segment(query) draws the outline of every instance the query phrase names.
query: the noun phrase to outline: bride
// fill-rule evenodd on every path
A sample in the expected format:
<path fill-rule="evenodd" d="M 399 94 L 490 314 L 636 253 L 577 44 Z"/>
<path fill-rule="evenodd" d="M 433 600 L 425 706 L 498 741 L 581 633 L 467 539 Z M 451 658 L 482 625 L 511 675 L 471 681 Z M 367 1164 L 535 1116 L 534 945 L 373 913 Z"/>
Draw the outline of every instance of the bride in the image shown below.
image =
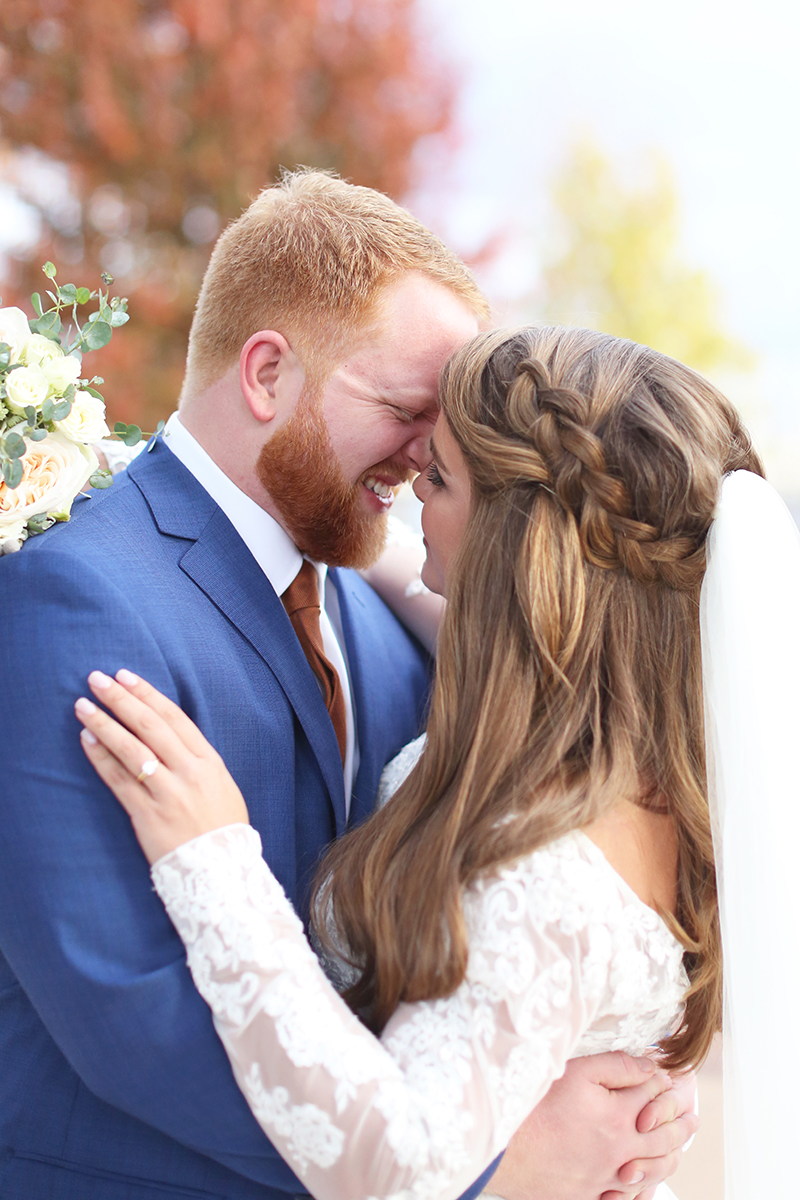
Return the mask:
<path fill-rule="evenodd" d="M 478 335 L 445 368 L 431 467 L 414 486 L 424 502 L 425 584 L 447 595 L 427 736 L 389 766 L 384 783 L 395 795 L 373 818 L 333 846 L 321 867 L 314 908 L 316 934 L 344 990 L 337 995 L 266 862 L 240 793 L 213 749 L 179 708 L 130 673 L 89 677 L 94 694 L 123 724 L 83 699 L 76 707 L 87 757 L 130 814 L 158 891 L 185 946 L 195 984 L 208 1003 L 240 1088 L 264 1130 L 317 1199 L 459 1196 L 501 1150 L 573 1056 L 623 1048 L 635 1055 L 658 1043 L 662 1064 L 676 1071 L 701 1063 L 722 1017 L 722 949 L 706 768 L 703 672 L 719 855 L 734 820 L 723 805 L 737 784 L 728 767 L 743 743 L 735 652 L 742 649 L 741 629 L 726 610 L 727 566 L 742 563 L 736 513 L 756 521 L 755 541 L 771 542 L 757 515 L 779 526 L 783 518 L 735 411 L 713 387 L 687 368 L 644 347 L 580 329 L 533 328 Z M 732 881 L 748 850 L 730 854 Z M 743 1186 L 741 1196 L 789 1194 Z M 741 944 L 730 941 L 731 963 L 739 970 Z"/>

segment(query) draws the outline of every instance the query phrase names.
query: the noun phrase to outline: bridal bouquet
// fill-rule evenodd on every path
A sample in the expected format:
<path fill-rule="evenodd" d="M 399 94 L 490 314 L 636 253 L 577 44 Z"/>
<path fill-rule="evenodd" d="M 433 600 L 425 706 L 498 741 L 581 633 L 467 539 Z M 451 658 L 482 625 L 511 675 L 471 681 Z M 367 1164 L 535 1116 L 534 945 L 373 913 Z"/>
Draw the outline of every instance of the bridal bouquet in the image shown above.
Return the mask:
<path fill-rule="evenodd" d="M 56 268 L 49 262 L 42 267 L 54 290 L 46 292 L 52 306 L 44 308 L 38 292 L 31 297 L 36 316 L 30 320 L 19 307 L 0 308 L 0 554 L 18 551 L 28 536 L 42 533 L 58 521 L 68 521 L 73 500 L 87 484 L 102 489 L 112 482 L 110 472 L 101 469 L 91 444 L 109 435 L 102 394 L 95 387 L 103 383 L 102 377 L 83 378 L 82 355 L 109 343 L 113 330 L 127 322 L 127 300 L 69 284 L 60 286 L 55 282 Z M 118 422 L 114 429 L 126 444 L 134 445 L 143 437 L 139 427 Z M 78 319 L 78 308 L 96 300 L 98 307 L 82 325 Z M 114 280 L 103 274 L 106 290 Z M 70 321 L 65 329 L 64 316 Z"/>

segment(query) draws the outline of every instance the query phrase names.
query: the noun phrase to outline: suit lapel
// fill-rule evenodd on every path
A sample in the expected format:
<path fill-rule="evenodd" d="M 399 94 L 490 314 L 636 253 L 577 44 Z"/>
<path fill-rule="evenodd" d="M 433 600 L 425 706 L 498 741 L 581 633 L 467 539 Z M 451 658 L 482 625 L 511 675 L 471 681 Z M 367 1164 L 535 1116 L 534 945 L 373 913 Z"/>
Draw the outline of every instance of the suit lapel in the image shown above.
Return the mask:
<path fill-rule="evenodd" d="M 148 463 L 134 462 L 128 472 L 144 495 L 161 532 L 192 541 L 179 565 L 270 667 L 286 695 L 317 758 L 332 800 L 338 832 L 345 827 L 345 803 L 341 761 L 334 731 L 314 675 L 304 655 L 281 602 L 228 518 L 189 472 L 164 446 L 156 445 Z"/>

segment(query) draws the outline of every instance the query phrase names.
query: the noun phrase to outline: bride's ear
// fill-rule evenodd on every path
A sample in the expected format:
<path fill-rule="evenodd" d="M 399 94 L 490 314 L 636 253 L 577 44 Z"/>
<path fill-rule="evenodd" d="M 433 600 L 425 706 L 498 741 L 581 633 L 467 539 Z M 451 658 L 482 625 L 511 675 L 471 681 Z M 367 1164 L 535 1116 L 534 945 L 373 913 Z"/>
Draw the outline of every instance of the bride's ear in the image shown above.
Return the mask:
<path fill-rule="evenodd" d="M 263 330 L 252 335 L 243 347 L 240 356 L 240 385 L 243 396 L 253 416 L 258 421 L 269 422 L 279 415 L 288 415 L 293 412 L 303 388 L 305 374 L 301 364 L 285 337 L 277 331 Z"/>

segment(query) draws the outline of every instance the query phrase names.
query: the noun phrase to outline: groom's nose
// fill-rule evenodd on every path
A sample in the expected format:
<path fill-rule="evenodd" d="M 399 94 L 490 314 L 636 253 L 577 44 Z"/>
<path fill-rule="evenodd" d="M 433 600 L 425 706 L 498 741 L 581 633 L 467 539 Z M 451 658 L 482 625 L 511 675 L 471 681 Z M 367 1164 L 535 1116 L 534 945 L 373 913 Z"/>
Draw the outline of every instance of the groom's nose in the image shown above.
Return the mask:
<path fill-rule="evenodd" d="M 428 431 L 427 436 L 421 435 L 408 442 L 404 448 L 404 456 L 410 469 L 417 473 L 424 471 L 430 463 L 432 458 L 430 447 L 430 434 Z"/>
<path fill-rule="evenodd" d="M 431 444 L 431 439 L 436 418 L 434 415 L 431 419 L 419 419 L 415 422 L 411 435 L 404 445 L 402 453 L 410 469 L 419 473 L 427 468 L 432 459 Z"/>

